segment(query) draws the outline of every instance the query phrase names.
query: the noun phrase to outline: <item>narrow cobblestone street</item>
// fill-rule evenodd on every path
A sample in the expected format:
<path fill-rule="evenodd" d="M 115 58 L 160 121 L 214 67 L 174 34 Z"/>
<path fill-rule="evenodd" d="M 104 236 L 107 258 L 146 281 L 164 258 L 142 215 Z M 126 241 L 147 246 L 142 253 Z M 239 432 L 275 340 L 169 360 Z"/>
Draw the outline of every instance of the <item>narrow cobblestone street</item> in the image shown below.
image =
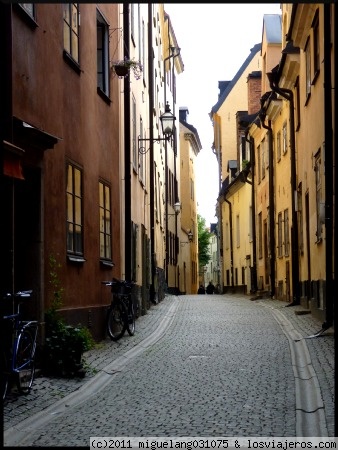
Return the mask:
<path fill-rule="evenodd" d="M 134 337 L 124 336 L 120 342 L 105 342 L 85 356 L 92 370 L 83 380 L 37 379 L 34 389 L 28 396 L 9 399 L 4 409 L 5 445 L 34 446 L 88 446 L 91 436 L 295 436 L 313 420 L 323 436 L 334 436 L 334 335 L 328 332 L 315 339 L 295 339 L 297 333 L 303 338 L 320 331 L 320 324 L 309 315 L 295 315 L 295 308 L 285 308 L 285 303 L 272 300 L 250 301 L 248 297 L 233 295 L 206 295 L 202 296 L 169 296 L 136 321 L 136 333 Z M 311 411 L 303 413 L 302 397 L 311 397 L 305 387 L 298 387 L 295 365 L 298 344 L 304 345 L 302 352 L 307 358 L 306 364 L 313 372 L 311 379 L 316 382 L 314 402 L 318 402 L 316 415 L 308 422 Z M 71 399 L 71 392 L 77 392 L 77 396 Z M 101 384 L 93 382 L 101 376 Z"/>

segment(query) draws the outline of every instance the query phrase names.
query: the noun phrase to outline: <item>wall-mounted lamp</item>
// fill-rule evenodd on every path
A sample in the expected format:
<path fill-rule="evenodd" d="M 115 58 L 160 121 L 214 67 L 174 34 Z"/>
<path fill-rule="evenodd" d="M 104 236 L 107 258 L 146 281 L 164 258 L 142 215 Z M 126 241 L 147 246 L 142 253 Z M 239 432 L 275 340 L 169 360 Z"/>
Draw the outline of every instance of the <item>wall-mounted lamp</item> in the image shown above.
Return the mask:
<path fill-rule="evenodd" d="M 181 209 L 181 205 L 179 201 L 175 203 L 173 207 L 174 207 L 174 209 L 175 213 L 173 214 L 168 213 L 167 215 L 170 216 L 176 216 L 180 213 Z"/>
<path fill-rule="evenodd" d="M 183 245 L 191 243 L 193 240 L 193 234 L 191 230 L 188 233 L 188 241 L 184 242 L 181 242 L 181 245 Z"/>
<path fill-rule="evenodd" d="M 169 140 L 173 134 L 174 128 L 174 124 L 176 117 L 172 113 L 170 109 L 169 103 L 167 102 L 165 107 L 165 111 L 160 117 L 161 124 L 164 137 L 162 139 L 159 135 L 157 138 L 150 139 L 152 138 L 142 138 L 138 137 L 138 150 L 140 154 L 144 154 L 150 149 L 145 147 L 140 145 L 141 142 L 148 141 L 156 142 L 165 141 Z"/>

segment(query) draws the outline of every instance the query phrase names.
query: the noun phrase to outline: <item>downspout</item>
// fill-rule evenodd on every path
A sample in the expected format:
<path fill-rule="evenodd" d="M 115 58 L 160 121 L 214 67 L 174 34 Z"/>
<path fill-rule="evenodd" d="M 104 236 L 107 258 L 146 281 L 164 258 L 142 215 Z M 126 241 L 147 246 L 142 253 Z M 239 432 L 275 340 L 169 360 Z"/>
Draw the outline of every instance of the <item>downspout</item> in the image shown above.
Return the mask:
<path fill-rule="evenodd" d="M 150 296 L 150 300 L 153 304 L 157 303 L 156 299 L 155 284 L 157 269 L 155 247 L 155 222 L 154 191 L 154 176 L 155 178 L 154 169 L 154 159 L 153 130 L 153 120 L 154 92 L 153 65 L 153 53 L 152 42 L 153 38 L 152 27 L 152 4 L 148 3 L 148 61 L 149 105 L 149 117 L 150 151 L 150 225 L 151 229 L 150 231 L 151 235 L 150 240 L 151 262 L 151 275 Z"/>
<path fill-rule="evenodd" d="M 261 120 L 262 127 L 268 130 L 269 146 L 269 225 L 270 231 L 269 235 L 270 239 L 270 297 L 273 298 L 275 294 L 275 220 L 274 189 L 273 166 L 273 138 L 272 134 L 271 121 L 269 121 L 269 125 L 265 125 L 265 112 L 263 109 L 263 105 L 264 99 L 261 98 L 261 104 L 262 108 L 259 114 L 260 122 Z"/>
<path fill-rule="evenodd" d="M 168 149 L 168 143 L 169 142 L 165 141 L 165 194 L 166 199 L 165 206 L 165 277 L 168 288 L 168 269 L 169 257 L 168 259 L 169 251 L 168 252 L 169 245 L 169 240 L 168 217 L 168 154 L 167 156 Z M 169 56 L 164 59 L 164 103 L 166 106 L 166 62 L 171 58 L 175 58 L 180 55 L 180 48 L 177 54 L 172 53 L 176 47 L 169 46 Z M 175 171 L 175 177 L 176 175 L 176 154 L 177 156 L 176 147 L 176 129 L 175 127 L 174 141 Z M 177 217 L 175 214 L 175 225 L 176 237 L 177 235 Z M 173 110 L 173 114 L 175 117 L 175 103 L 174 100 L 172 106 Z M 174 63 L 172 69 L 174 75 Z M 169 43 L 170 43 L 169 35 L 168 37 Z M 169 25 L 168 27 L 168 34 L 169 32 Z M 177 259 L 177 253 L 176 255 L 176 261 Z"/>
<path fill-rule="evenodd" d="M 330 12 L 331 4 L 325 4 L 324 5 L 324 95 L 324 123 L 325 143 L 324 150 L 325 172 L 325 225 L 326 229 L 325 238 L 326 249 L 325 253 L 326 261 L 326 314 L 325 321 L 322 326 L 324 330 L 333 325 L 333 263 L 332 259 L 334 254 L 333 249 L 333 176 L 334 165 L 333 160 L 333 152 L 332 107 L 331 59 L 331 35 Z"/>
<path fill-rule="evenodd" d="M 232 219 L 232 206 L 231 202 L 226 199 L 225 195 L 224 194 L 224 198 L 225 202 L 229 205 L 229 215 L 230 235 L 230 266 L 231 282 L 231 286 L 234 286 L 233 267 L 233 238 Z"/>
<path fill-rule="evenodd" d="M 286 306 L 300 305 L 299 284 L 299 268 L 298 251 L 299 247 L 298 238 L 298 229 L 296 205 L 297 192 L 296 179 L 296 157 L 295 138 L 294 115 L 294 103 L 293 92 L 288 89 L 279 87 L 273 78 L 273 74 L 267 74 L 269 79 L 271 89 L 279 94 L 290 103 L 290 151 L 291 173 L 291 189 L 292 193 L 291 197 L 292 213 L 291 241 L 292 253 L 292 274 L 293 296 L 293 301 Z"/>
<path fill-rule="evenodd" d="M 130 129 L 130 94 L 129 77 L 124 77 L 124 136 L 125 150 L 124 154 L 125 174 L 125 254 L 125 266 L 124 271 L 126 280 L 131 280 L 132 275 L 131 264 L 132 259 L 131 256 L 131 244 L 132 240 L 131 227 L 131 154 L 130 144 L 131 140 Z M 125 3 L 123 6 L 123 29 L 124 51 L 124 56 L 127 60 L 130 58 L 129 53 L 130 46 L 129 39 L 129 3 Z"/>
<path fill-rule="evenodd" d="M 251 292 L 256 293 L 258 288 L 257 285 L 257 261 L 256 252 L 257 254 L 256 245 L 256 230 L 255 195 L 254 185 L 255 179 L 255 158 L 253 138 L 249 139 L 247 137 L 249 131 L 246 129 L 245 136 L 245 140 L 249 143 L 250 151 L 251 173 L 251 182 L 252 186 L 251 195 L 252 210 L 251 213 L 252 227 L 253 241 L 252 258 L 253 256 L 252 265 L 252 283 Z"/>

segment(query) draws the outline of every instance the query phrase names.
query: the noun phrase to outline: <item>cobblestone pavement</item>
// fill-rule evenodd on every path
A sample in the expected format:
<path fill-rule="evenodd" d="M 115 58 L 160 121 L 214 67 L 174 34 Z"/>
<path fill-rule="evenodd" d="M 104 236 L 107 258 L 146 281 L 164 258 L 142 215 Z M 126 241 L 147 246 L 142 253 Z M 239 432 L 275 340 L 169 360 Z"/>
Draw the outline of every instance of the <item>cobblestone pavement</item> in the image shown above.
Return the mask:
<path fill-rule="evenodd" d="M 18 396 L 13 393 L 5 402 L 4 415 L 5 445 L 11 445 L 15 433 L 19 430 L 27 435 L 18 445 L 35 446 L 89 446 L 89 436 L 296 436 L 296 411 L 295 378 L 290 352 L 290 344 L 277 319 L 284 318 L 304 338 L 320 330 L 321 324 L 299 306 L 287 308 L 283 302 L 269 299 L 250 301 L 249 297 L 237 295 L 200 296 L 168 296 L 136 321 L 136 334 L 132 338 L 127 335 L 117 342 L 106 340 L 85 355 L 88 370 L 85 379 L 70 379 L 38 377 L 29 396 Z M 306 344 L 320 389 L 320 395 L 323 402 L 324 425 L 328 436 L 334 436 L 334 341 L 333 330 L 328 330 L 319 337 L 303 340 Z M 47 412 L 61 400 L 87 386 L 110 365 L 137 348 L 164 325 L 163 319 L 173 312 L 166 332 L 156 341 L 128 360 L 125 366 L 112 372 L 111 382 L 87 399 L 65 410 L 51 412 L 48 419 L 34 430 L 22 425 L 42 412 Z"/>

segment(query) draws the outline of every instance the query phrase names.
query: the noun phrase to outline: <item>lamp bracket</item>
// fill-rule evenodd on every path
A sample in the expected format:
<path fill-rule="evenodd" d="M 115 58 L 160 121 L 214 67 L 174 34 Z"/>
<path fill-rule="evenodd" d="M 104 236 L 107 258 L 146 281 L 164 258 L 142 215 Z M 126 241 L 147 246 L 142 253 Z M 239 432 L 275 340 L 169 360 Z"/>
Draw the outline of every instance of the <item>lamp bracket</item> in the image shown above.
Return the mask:
<path fill-rule="evenodd" d="M 167 137 L 162 138 L 158 136 L 157 138 L 142 138 L 138 137 L 138 150 L 140 154 L 146 154 L 150 149 L 150 147 L 148 148 L 139 144 L 142 142 L 155 142 L 160 143 L 160 141 L 168 141 L 170 140 L 170 136 L 165 136 Z"/>

